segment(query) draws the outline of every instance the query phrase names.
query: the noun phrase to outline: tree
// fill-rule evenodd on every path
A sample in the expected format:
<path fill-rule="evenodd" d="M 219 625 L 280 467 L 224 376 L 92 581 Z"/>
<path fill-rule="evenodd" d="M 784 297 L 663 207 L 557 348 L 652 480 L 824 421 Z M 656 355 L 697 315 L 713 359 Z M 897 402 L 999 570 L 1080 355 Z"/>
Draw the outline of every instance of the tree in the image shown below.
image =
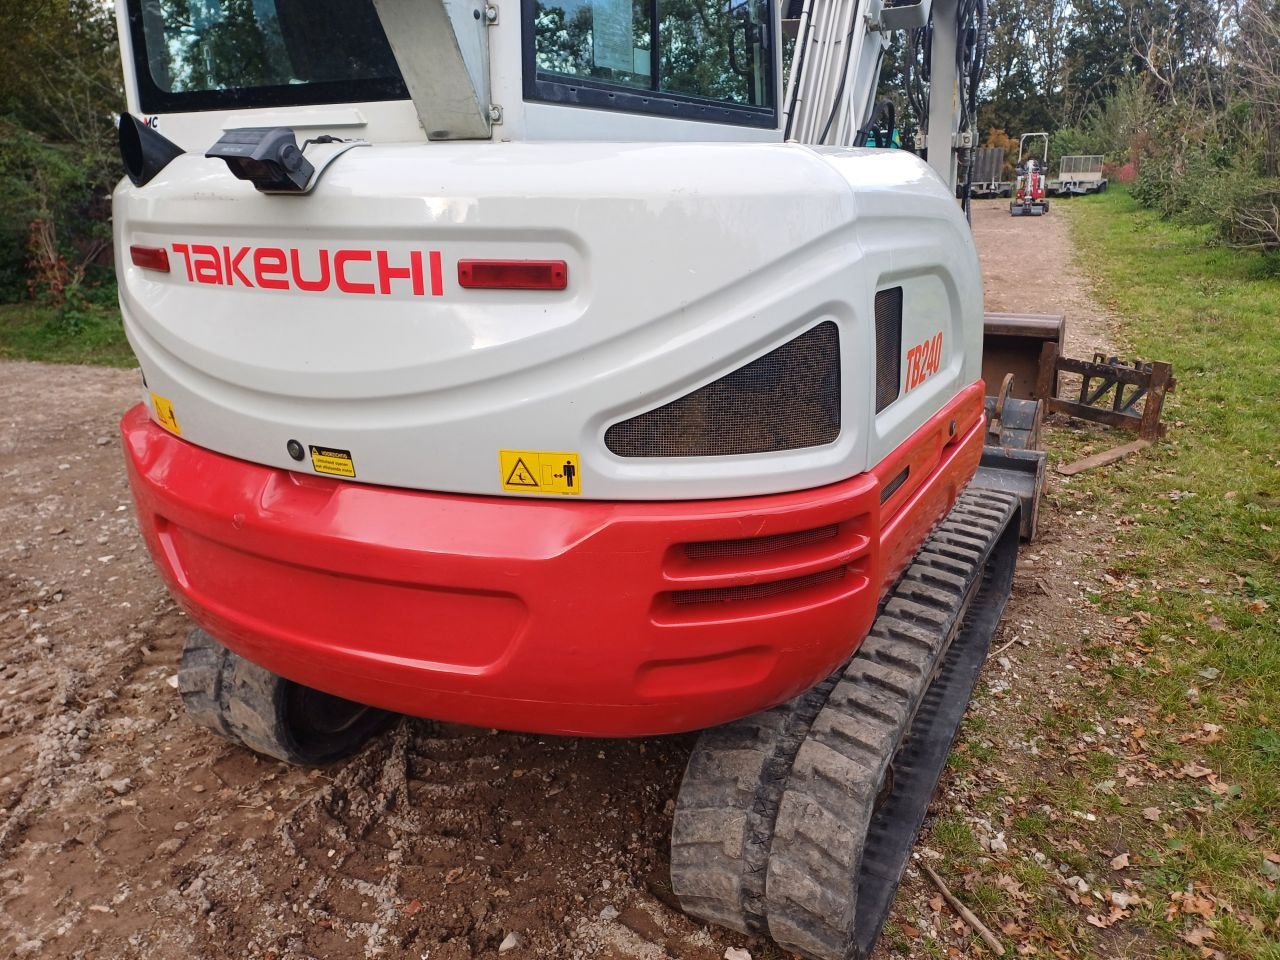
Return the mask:
<path fill-rule="evenodd" d="M 75 292 L 86 264 L 101 248 L 109 234 L 105 198 L 119 174 L 114 131 L 115 116 L 124 106 L 112 8 L 96 0 L 33 0 L 28 4 L 6 3 L 0 11 L 0 134 L 6 146 L 0 153 L 0 300 L 17 300 L 37 291 L 59 300 Z"/>

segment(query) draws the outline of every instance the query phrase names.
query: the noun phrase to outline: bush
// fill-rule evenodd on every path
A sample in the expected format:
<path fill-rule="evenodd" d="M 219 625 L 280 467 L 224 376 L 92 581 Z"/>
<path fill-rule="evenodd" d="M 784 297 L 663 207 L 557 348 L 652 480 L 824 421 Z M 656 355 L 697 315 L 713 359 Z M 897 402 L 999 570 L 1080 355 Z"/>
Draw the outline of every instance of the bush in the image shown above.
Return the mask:
<path fill-rule="evenodd" d="M 16 303 L 30 298 L 59 306 L 82 281 L 84 269 L 110 239 L 110 224 L 101 215 L 102 189 L 92 165 L 75 147 L 49 145 L 15 124 L 0 122 L 0 136 L 7 146 L 0 153 L 0 303 Z"/>
<path fill-rule="evenodd" d="M 1123 164 L 1134 159 L 1135 145 L 1140 140 L 1151 122 L 1154 104 L 1151 97 L 1138 78 L 1129 78 L 1120 84 L 1113 95 L 1104 102 L 1091 108 L 1077 125 L 1057 130 L 1054 135 L 1051 152 L 1054 157 L 1077 155 L 1103 155 L 1106 161 L 1113 164 Z"/>
<path fill-rule="evenodd" d="M 1214 224 L 1216 233 L 1230 246 L 1271 251 L 1280 250 L 1280 178 L 1234 177 L 1222 195 L 1222 203 Z"/>

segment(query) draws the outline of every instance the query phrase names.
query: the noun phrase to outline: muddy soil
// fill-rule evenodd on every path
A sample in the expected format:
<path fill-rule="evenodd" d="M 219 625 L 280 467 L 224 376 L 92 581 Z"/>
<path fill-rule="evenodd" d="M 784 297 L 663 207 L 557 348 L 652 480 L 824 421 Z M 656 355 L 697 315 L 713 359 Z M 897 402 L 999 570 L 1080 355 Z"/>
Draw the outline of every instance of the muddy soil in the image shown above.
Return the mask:
<path fill-rule="evenodd" d="M 773 947 L 692 922 L 670 907 L 665 848 L 676 789 L 691 737 L 615 742 L 538 738 L 402 721 L 354 760 L 321 772 L 292 769 L 228 745 L 186 720 L 174 685 L 186 622 L 153 572 L 136 530 L 115 424 L 142 389 L 137 372 L 0 362 L 0 809 L 0 956 L 148 958 L 494 957 L 507 939 L 509 957 L 718 960 L 730 946 L 746 946 L 756 958 L 778 955 Z M 997 645 L 1014 643 L 1010 669 L 993 664 L 975 710 L 1010 722 L 1009 738 L 1019 737 L 1017 700 L 1034 694 L 1026 673 L 1051 683 L 1063 645 L 1075 645 L 1086 619 L 1079 570 L 1090 545 L 1088 518 L 1069 516 L 1050 499 L 1044 513 L 1045 534 L 1019 569 L 1017 592 Z M 982 252 L 989 309 L 1068 313 L 1076 354 L 1109 343 L 1107 317 L 1087 296 L 1073 262 L 1064 217 L 1012 219 L 999 201 L 978 205 L 973 224 Z M 923 905 L 927 892 L 912 869 L 895 913 L 899 926 L 941 924 Z"/>

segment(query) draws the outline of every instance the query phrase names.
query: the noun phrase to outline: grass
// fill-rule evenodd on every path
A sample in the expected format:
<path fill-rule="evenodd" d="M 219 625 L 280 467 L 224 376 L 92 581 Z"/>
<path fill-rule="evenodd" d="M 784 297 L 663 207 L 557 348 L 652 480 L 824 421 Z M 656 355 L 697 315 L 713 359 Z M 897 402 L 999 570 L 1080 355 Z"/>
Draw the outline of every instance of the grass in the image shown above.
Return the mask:
<path fill-rule="evenodd" d="M 55 308 L 31 303 L 16 304 L 0 304 L 0 359 L 8 359 L 128 367 L 136 366 L 136 361 L 125 338 L 118 308 L 89 304 L 69 318 Z"/>
<path fill-rule="evenodd" d="M 1280 958 L 1280 896 L 1264 857 L 1280 851 L 1280 481 L 1280 260 L 1211 246 L 1205 231 L 1160 220 L 1120 191 L 1071 204 L 1072 226 L 1099 299 L 1120 318 L 1129 356 L 1171 361 L 1179 385 L 1164 407 L 1170 436 L 1149 453 L 1118 468 L 1084 475 L 1071 484 L 1077 501 L 1104 505 L 1117 519 L 1116 568 L 1103 571 L 1124 584 L 1100 595 L 1101 609 L 1126 622 L 1126 645 L 1143 656 L 1113 657 L 1095 705 L 1130 711 L 1146 707 L 1145 753 L 1157 768 L 1157 798 L 1174 811 L 1163 829 L 1123 811 L 1136 850 L 1139 836 L 1149 852 L 1147 882 L 1165 893 L 1201 889 L 1220 901 L 1207 925 L 1217 933 L 1216 947 L 1233 957 Z M 1209 776 L 1176 776 L 1186 763 L 1210 769 Z"/>
<path fill-rule="evenodd" d="M 1164 406 L 1170 435 L 1153 449 L 1121 464 L 1055 482 L 1049 495 L 1056 510 L 1096 518 L 1101 527 L 1097 549 L 1083 564 L 1080 588 L 1111 628 L 1081 630 L 1079 641 L 1056 650 L 1072 667 L 1063 702 L 1027 702 L 1026 718 L 1041 753 L 1024 764 L 1004 764 L 984 746 L 994 724 L 971 717 L 951 759 L 953 785 L 966 800 L 934 821 L 929 843 L 945 855 L 965 900 L 1028 956 L 1280 960 L 1280 861 L 1280 799 L 1280 259 L 1212 247 L 1206 231 L 1159 220 L 1121 191 L 1055 206 L 1053 215 L 1068 217 L 1094 294 L 1119 319 L 1119 351 L 1127 357 L 1171 361 L 1178 384 Z M 1050 430 L 1050 460 L 1069 461 L 1125 440 L 1119 433 L 1075 425 Z M 1006 833 L 1008 852 L 988 854 L 975 832 L 981 816 Z"/>

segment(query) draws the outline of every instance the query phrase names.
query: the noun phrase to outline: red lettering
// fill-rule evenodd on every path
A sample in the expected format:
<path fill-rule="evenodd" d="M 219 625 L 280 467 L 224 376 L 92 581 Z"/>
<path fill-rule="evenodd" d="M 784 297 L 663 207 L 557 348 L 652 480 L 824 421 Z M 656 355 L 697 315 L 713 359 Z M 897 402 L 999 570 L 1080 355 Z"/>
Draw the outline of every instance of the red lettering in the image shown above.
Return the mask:
<path fill-rule="evenodd" d="M 252 289 L 253 285 L 241 270 L 240 265 L 249 251 L 250 247 L 241 247 L 233 259 L 230 247 L 224 246 L 223 251 L 224 263 L 226 270 L 226 278 L 228 285 L 234 285 L 237 279 L 246 286 Z"/>
<path fill-rule="evenodd" d="M 943 334 L 939 333 L 924 342 L 910 349 L 907 354 L 907 370 L 905 391 L 910 391 L 938 372 L 941 366 Z"/>
<path fill-rule="evenodd" d="M 384 295 L 391 294 L 391 280 L 411 280 L 413 295 L 424 296 L 424 285 L 422 255 L 420 251 L 413 251 L 410 255 L 410 266 L 403 268 L 391 268 L 387 251 L 380 249 L 377 253 L 377 267 L 380 293 Z"/>
<path fill-rule="evenodd" d="M 364 283 L 349 281 L 346 275 L 346 264 L 351 261 L 368 262 L 372 261 L 372 253 L 367 250 L 338 250 L 334 256 L 334 270 L 337 286 L 342 292 L 356 294 L 375 294 L 375 286 L 371 283 Z"/>
<path fill-rule="evenodd" d="M 174 243 L 173 248 L 174 252 L 180 254 L 183 258 L 185 263 L 188 281 L 194 280 L 190 255 L 190 250 L 188 245 Z"/>
<path fill-rule="evenodd" d="M 300 290 L 316 292 L 326 290 L 330 285 L 329 251 L 321 249 L 318 255 L 320 271 L 320 277 L 318 281 L 305 280 L 301 273 L 299 251 L 295 248 L 290 250 L 290 258 L 294 283 Z"/>
<path fill-rule="evenodd" d="M 255 276 L 260 287 L 270 289 L 289 289 L 288 279 L 268 279 L 272 276 L 284 276 L 287 270 L 285 254 L 281 248 L 261 248 L 254 251 L 254 266 Z"/>
<path fill-rule="evenodd" d="M 197 244 L 192 246 L 192 254 L 199 259 L 193 260 L 194 274 L 196 282 L 207 284 L 223 284 L 223 279 L 221 259 L 218 250 L 212 245 Z"/>
<path fill-rule="evenodd" d="M 303 251 L 292 248 L 173 243 L 173 255 L 182 257 L 188 281 L 206 284 L 282 290 L 295 289 L 308 292 L 323 292 L 331 289 L 331 280 L 342 293 L 362 295 L 393 295 L 400 281 L 408 285 L 397 289 L 419 297 L 427 295 L 428 281 L 432 297 L 444 296 L 442 251 L 409 250 L 404 265 L 392 265 L 393 254 L 385 250 L 349 249 L 315 251 L 317 274 L 309 278 L 303 274 Z M 363 277 L 354 264 L 367 264 Z"/>
<path fill-rule="evenodd" d="M 431 275 L 431 288 L 432 296 L 443 296 L 442 262 L 441 253 L 438 251 L 431 251 L 429 255 Z"/>

